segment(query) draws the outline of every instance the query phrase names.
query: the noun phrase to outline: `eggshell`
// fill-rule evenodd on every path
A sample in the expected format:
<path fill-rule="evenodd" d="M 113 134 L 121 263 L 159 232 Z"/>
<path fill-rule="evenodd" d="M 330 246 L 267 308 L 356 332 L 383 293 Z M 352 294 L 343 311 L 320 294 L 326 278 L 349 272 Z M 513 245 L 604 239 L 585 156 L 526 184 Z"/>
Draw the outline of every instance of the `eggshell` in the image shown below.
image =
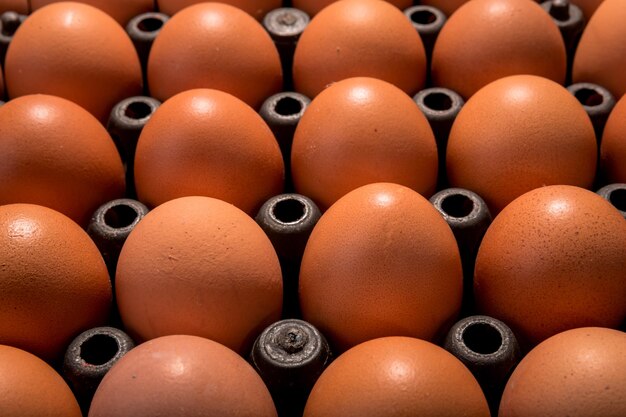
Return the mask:
<path fill-rule="evenodd" d="M 0 343 L 24 349 L 46 360 L 58 359 L 75 336 L 86 329 L 104 324 L 108 317 L 112 297 L 110 280 L 103 260 L 97 248 L 85 231 L 67 217 L 49 208 L 28 204 L 9 204 L 0 207 Z"/>
<path fill-rule="evenodd" d="M 310 97 L 314 97 L 331 83 L 347 78 L 359 76 L 373 77 L 390 82 L 411 95 L 423 87 L 426 73 L 426 59 L 423 44 L 417 32 L 405 15 L 397 8 L 386 2 L 377 0 L 345 0 L 333 3 L 315 16 L 301 35 L 295 50 L 293 66 L 293 77 L 296 90 Z"/>
<path fill-rule="evenodd" d="M 626 93 L 626 79 L 624 75 L 626 70 L 626 31 L 626 0 L 606 0 L 598 8 L 584 30 L 577 48 L 572 71 L 573 82 L 591 82 L 601 85 L 609 90 L 617 99 Z"/>
<path fill-rule="evenodd" d="M 134 17 L 142 13 L 153 11 L 155 2 L 152 0 L 72 0 L 91 5 L 103 11 L 116 20 L 120 25 L 124 26 Z M 30 0 L 30 4 L 33 12 L 49 4 L 59 2 L 59 0 Z"/>
<path fill-rule="evenodd" d="M 554 417 L 558 416 L 585 417 L 618 417 L 626 415 L 626 334 L 620 331 L 603 328 L 591 327 L 571 330 L 560 333 L 542 342 L 525 357 L 513 372 L 504 392 L 498 416 L 503 417 L 518 417 L 537 416 Z"/>
<path fill-rule="evenodd" d="M 601 144 L 601 158 L 600 165 L 608 183 L 626 183 L 626 95 L 624 95 L 615 106 L 610 114 L 604 129 Z"/>
<path fill-rule="evenodd" d="M 229 4 L 238 8 L 253 16 L 259 21 L 270 11 L 282 6 L 282 0 L 222 0 L 221 3 Z M 173 15 L 188 6 L 202 2 L 202 0 L 157 0 L 160 11 L 169 15 Z"/>
<path fill-rule="evenodd" d="M 196 89 L 181 93 L 164 102 L 151 117 L 140 135 L 135 156 L 135 183 L 139 199 L 150 206 L 156 206 L 171 199 L 191 195 L 203 195 L 229 201 L 252 216 L 264 201 L 282 191 L 284 179 L 284 165 L 279 146 L 270 129 L 256 112 L 242 101 L 231 95 L 217 90 Z"/>
<path fill-rule="evenodd" d="M 0 107 L 0 204 L 17 203 L 33 203 L 50 207 L 63 213 L 85 227 L 92 213 L 104 202 L 123 196 L 125 188 L 124 170 L 120 157 L 112 140 L 102 125 L 90 114 L 79 106 L 62 98 L 46 95 L 28 95 L 11 100 Z"/>
<path fill-rule="evenodd" d="M 498 215 L 484 236 L 477 256 L 474 279 L 474 291 L 479 311 L 504 321 L 511 327 L 522 344 L 532 346 L 557 333 L 576 327 L 591 326 L 618 327 L 626 317 L 626 221 L 611 204 L 595 193 L 573 186 L 559 185 L 540 188 L 527 193 L 515 200 Z"/>
<path fill-rule="evenodd" d="M 438 346 L 422 340 L 404 337 L 386 337 L 362 343 L 346 352 L 334 361 L 319 378 L 308 399 L 303 417 L 334 417 L 359 416 L 363 417 L 412 416 L 489 416 L 489 410 L 480 386 L 468 369 L 454 356 Z"/>
<path fill-rule="evenodd" d="M 454 12 L 461 6 L 470 0 L 421 0 L 419 4 L 425 5 L 432 6 L 437 8 L 446 14 L 446 16 L 450 16 Z"/>
<path fill-rule="evenodd" d="M 54 417 L 81 417 L 82 415 L 78 405 L 70 389 L 59 374 L 55 372 L 53 368 L 37 357 L 27 352 L 10 346 L 0 345 L 0 415 L 15 417 L 39 416 Z"/>
<path fill-rule="evenodd" d="M 4 98 L 4 79 L 2 67 L 0 65 L 0 100 L 3 100 Z"/>
<path fill-rule="evenodd" d="M 255 337 L 267 326 L 280 318 L 282 303 L 282 288 L 281 271 L 277 256 L 270 241 L 254 220 L 232 205 L 216 199 L 205 197 L 184 197 L 163 204 L 147 214 L 131 233 L 121 251 L 116 272 L 116 293 L 120 315 L 128 331 L 140 341 L 171 334 L 188 334 L 206 337 L 223 344 L 243 354 L 251 345 Z"/>
<path fill-rule="evenodd" d="M 434 84 L 452 89 L 467 99 L 482 87 L 497 79 L 516 74 L 532 74 L 548 78 L 562 84 L 565 80 L 566 68 L 566 52 L 561 34 L 549 15 L 536 2 L 525 0 L 474 0 L 463 5 L 448 19 L 438 36 L 433 50 L 431 72 Z"/>
<path fill-rule="evenodd" d="M 107 121 L 112 107 L 125 97 L 142 94 L 142 75 L 138 56 L 132 43 L 122 27 L 104 12 L 89 5 L 73 2 L 62 2 L 49 5 L 34 12 L 21 24 L 8 48 L 5 63 L 6 86 L 10 98 L 36 93 L 51 94 L 71 100 L 88 110 L 103 123 Z"/>
<path fill-rule="evenodd" d="M 324 8 L 331 4 L 336 2 L 338 0 L 293 0 L 292 2 L 294 7 L 304 11 L 311 16 L 315 15 Z M 389 3 L 395 6 L 401 10 L 403 10 L 409 7 L 413 4 L 413 0 L 385 0 Z"/>
<path fill-rule="evenodd" d="M 522 194 L 540 186 L 554 184 L 566 184 L 588 187 L 592 186 L 596 170 L 597 146 L 592 123 L 578 100 L 562 86 L 544 78 L 527 75 L 517 75 L 498 80 L 481 89 L 462 108 L 452 127 L 448 141 L 446 158 L 448 179 L 451 185 L 469 189 L 479 194 L 487 203 L 492 213 L 498 213 L 511 201 Z"/>
<path fill-rule="evenodd" d="M 233 351 L 213 341 L 195 336 L 177 335 L 158 338 L 140 345 L 121 358 L 106 375 L 97 390 L 89 411 L 89 417 L 128 416 L 140 417 L 161 416 L 193 417 L 203 416 L 244 417 L 277 417 L 270 394 L 259 376 L 247 362 Z"/>
<path fill-rule="evenodd" d="M 180 92 L 195 88 L 213 88 L 233 94 L 255 108 L 259 107 L 266 98 L 282 89 L 282 71 L 279 55 L 269 35 L 259 23 L 242 10 L 226 4 L 216 3 L 200 3 L 188 7 L 174 15 L 161 30 L 152 47 L 148 62 L 147 74 L 150 91 L 154 97 L 162 101 Z"/>
<path fill-rule="evenodd" d="M 459 311 L 462 292 L 462 276 L 459 252 L 452 232 L 442 217 L 426 199 L 411 189 L 397 184 L 379 183 L 364 186 L 350 192 L 336 202 L 321 218 L 311 234 L 304 253 L 300 272 L 299 293 L 303 318 L 319 328 L 336 350 L 342 351 L 367 340 L 385 336 L 411 336 L 429 340 L 446 330 Z"/>
<path fill-rule="evenodd" d="M 28 0 L 0 0 L 0 13 L 7 11 L 13 11 L 22 14 L 29 14 L 29 4 Z"/>
<path fill-rule="evenodd" d="M 591 18 L 595 11 L 600 5 L 604 0 L 574 0 L 570 2 L 581 8 L 584 16 L 587 21 Z"/>

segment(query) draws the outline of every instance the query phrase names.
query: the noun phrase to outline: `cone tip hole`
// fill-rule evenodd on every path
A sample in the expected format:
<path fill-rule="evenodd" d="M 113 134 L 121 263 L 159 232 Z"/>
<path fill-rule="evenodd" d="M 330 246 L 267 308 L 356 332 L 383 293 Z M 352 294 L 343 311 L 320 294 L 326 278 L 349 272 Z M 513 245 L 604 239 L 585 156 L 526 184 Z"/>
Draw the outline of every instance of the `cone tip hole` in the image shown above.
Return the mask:
<path fill-rule="evenodd" d="M 499 330 L 491 324 L 480 322 L 469 325 L 464 331 L 462 336 L 464 344 L 471 350 L 480 354 L 491 354 L 496 352 L 501 348 L 503 340 Z"/>
<path fill-rule="evenodd" d="M 284 223 L 292 223 L 300 221 L 305 217 L 307 211 L 305 206 L 303 202 L 297 199 L 293 198 L 289 198 L 278 201 L 272 208 L 272 213 L 275 218 L 280 221 Z"/>
<path fill-rule="evenodd" d="M 119 346 L 115 338 L 109 335 L 103 334 L 96 334 L 85 341 L 81 346 L 80 357 L 88 364 L 96 366 L 103 365 L 115 358 L 119 351 Z"/>
<path fill-rule="evenodd" d="M 462 218 L 467 216 L 473 212 L 474 208 L 474 204 L 473 200 L 469 197 L 463 194 L 454 194 L 445 197 L 441 203 L 441 208 L 447 215 L 458 218 Z"/>
<path fill-rule="evenodd" d="M 412 22 L 421 25 L 428 25 L 433 23 L 437 20 L 437 16 L 430 10 L 421 9 L 415 11 L 410 14 L 410 18 Z"/>
<path fill-rule="evenodd" d="M 590 107 L 597 106 L 602 104 L 604 100 L 602 94 L 595 90 L 591 88 L 581 88 L 575 92 L 575 96 L 579 101 L 582 105 Z"/>
<path fill-rule="evenodd" d="M 626 188 L 619 188 L 614 190 L 610 193 L 609 198 L 610 203 L 614 206 L 619 210 L 626 213 Z"/>
<path fill-rule="evenodd" d="M 303 108 L 303 104 L 298 100 L 292 97 L 286 96 L 287 97 L 282 97 L 276 102 L 275 106 L 275 110 L 279 115 L 284 116 L 292 116 L 297 115 L 301 112 Z"/>
<path fill-rule="evenodd" d="M 105 224 L 110 227 L 116 229 L 124 228 L 130 226 L 135 222 L 139 215 L 137 211 L 132 207 L 126 204 L 119 204 L 111 207 L 105 212 L 104 219 Z"/>

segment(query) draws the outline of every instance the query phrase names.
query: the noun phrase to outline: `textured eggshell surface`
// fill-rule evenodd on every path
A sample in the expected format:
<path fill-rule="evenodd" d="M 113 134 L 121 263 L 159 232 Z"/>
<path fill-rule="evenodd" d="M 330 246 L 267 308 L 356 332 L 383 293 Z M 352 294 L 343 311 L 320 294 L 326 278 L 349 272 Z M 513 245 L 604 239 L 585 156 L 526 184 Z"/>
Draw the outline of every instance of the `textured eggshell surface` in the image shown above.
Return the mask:
<path fill-rule="evenodd" d="M 270 394 L 258 374 L 244 359 L 231 350 L 213 341 L 199 337 L 182 335 L 175 335 L 154 339 L 138 346 L 122 357 L 106 375 L 97 389 L 89 411 L 89 417 L 131 416 L 136 417 L 168 416 L 186 417 L 209 416 L 238 417 L 277 417 Z"/>
<path fill-rule="evenodd" d="M 478 383 L 468 369 L 454 356 L 438 346 L 422 340 L 404 337 L 386 337 L 365 342 L 351 349 L 340 356 L 325 370 L 316 383 L 308 399 L 303 417 L 353 417 L 460 416 L 486 417 L 490 415 L 486 400 Z"/>
<path fill-rule="evenodd" d="M 0 108 L 0 204 L 17 203 L 30 203 L 43 205 L 58 210 L 83 226 L 87 224 L 93 212 L 102 204 L 109 200 L 122 197 L 125 189 L 124 169 L 115 145 L 105 129 L 93 116 L 79 106 L 67 100 L 49 95 L 36 94 L 20 97 L 9 101 Z"/>
<path fill-rule="evenodd" d="M 147 76 L 151 94 L 156 98 L 163 101 L 180 92 L 195 88 L 213 88 L 233 94 L 255 108 L 259 107 L 266 98 L 282 89 L 282 71 L 279 55 L 270 37 L 261 24 L 249 15 L 236 7 L 219 3 L 201 3 L 186 8 L 173 16 L 161 30 L 152 47 L 148 61 Z"/>
<path fill-rule="evenodd" d="M 81 3 L 88 4 L 97 8 L 103 11 L 115 19 L 120 25 L 124 26 L 134 17 L 142 13 L 150 12 L 154 10 L 154 0 L 77 0 Z M 34 11 L 49 4 L 59 2 L 59 0 L 30 0 L 31 10 Z"/>
<path fill-rule="evenodd" d="M 340 199 L 323 215 L 311 234 L 304 253 L 300 274 L 299 292 L 303 318 L 318 327 L 337 351 L 342 351 L 367 340 L 385 336 L 412 336 L 428 340 L 433 338 L 456 317 L 460 307 L 462 291 L 462 274 L 458 248 L 451 230 L 440 214 L 424 197 L 404 186 L 387 183 L 378 183 L 364 186 L 350 192 Z"/>
<path fill-rule="evenodd" d="M 270 241 L 254 220 L 232 205 L 210 197 L 184 197 L 163 204 L 146 215 L 130 234 L 120 254 L 116 275 L 116 293 L 120 315 L 128 331 L 140 341 L 172 334 L 192 334 L 212 339 L 244 354 L 258 334 L 267 326 L 280 318 L 282 303 L 282 288 L 281 271 L 277 256 Z"/>
<path fill-rule="evenodd" d="M 546 340 L 530 352 L 520 363 L 512 374 L 504 392 L 499 413 L 499 417 L 525 417 L 536 416 L 555 417 L 560 416 L 583 417 L 623 417 L 626 413 L 626 333 L 606 328 L 589 327 L 565 331 Z"/>
<path fill-rule="evenodd" d="M 46 417 L 82 417 L 81 411 L 72 392 L 60 375 L 49 365 L 35 356 L 23 350 L 8 346 L 0 345 L 0 415 L 4 416 L 21 417 L 37 416 Z"/>
<path fill-rule="evenodd" d="M 272 10 L 282 6 L 282 0 L 222 0 L 221 3 L 232 5 L 244 11 L 253 16 L 258 20 L 262 20 L 265 15 Z M 184 8 L 202 2 L 202 0 L 156 0 L 160 11 L 169 15 L 172 15 L 178 12 Z"/>
<path fill-rule="evenodd" d="M 331 4 L 336 2 L 338 0 L 292 0 L 293 7 L 294 7 L 304 11 L 311 16 L 315 15 L 324 8 Z M 413 0 L 385 0 L 389 3 L 395 6 L 401 10 L 403 10 L 409 7 L 413 4 Z"/>
<path fill-rule="evenodd" d="M 451 185 L 472 190 L 484 198 L 493 213 L 497 213 L 518 196 L 540 186 L 554 184 L 568 184 L 587 188 L 592 186 L 596 171 L 597 147 L 593 126 L 583 107 L 574 96 L 563 87 L 547 79 L 535 76 L 519 75 L 498 80 L 484 87 L 467 102 L 455 120 L 448 141 L 446 161 L 448 178 Z"/>
<path fill-rule="evenodd" d="M 562 185 L 539 188 L 523 195 L 510 204 L 497 216 L 484 237 L 477 256 L 474 280 L 474 291 L 479 311 L 503 321 L 511 327 L 522 344 L 532 346 L 555 334 L 572 328 L 587 326 L 618 327 L 626 317 L 626 221 L 611 204 L 593 192 L 576 187 Z"/>
<path fill-rule="evenodd" d="M 299 122 L 294 138 L 291 157 L 292 176 L 297 191 L 311 198 L 322 208 L 327 208 L 348 192 L 363 185 L 376 182 L 391 182 L 404 185 L 426 196 L 430 196 L 435 190 L 438 168 L 437 149 L 433 133 L 426 118 L 408 95 L 390 83 L 371 78 L 350 78 L 333 84 L 314 99 Z"/>
<path fill-rule="evenodd" d="M 196 89 L 181 93 L 164 102 L 151 117 L 141 133 L 136 150 L 134 171 L 136 188 L 140 200 L 150 206 L 156 206 L 166 201 L 183 196 L 200 195 L 219 198 L 235 205 L 253 216 L 264 201 L 282 191 L 284 179 L 284 165 L 279 146 L 269 127 L 257 113 L 242 101 L 231 95 L 217 90 Z"/>
<path fill-rule="evenodd" d="M 293 71 L 295 90 L 313 98 L 331 83 L 347 78 L 360 76 L 377 78 L 390 82 L 409 94 L 414 94 L 424 86 L 426 71 L 426 59 L 423 44 L 417 32 L 405 15 L 396 7 L 386 2 L 377 0 L 346 0 L 331 4 L 313 18 L 300 37 L 294 54 Z"/>
<path fill-rule="evenodd" d="M 601 147 L 601 159 L 600 164 L 604 174 L 609 183 L 626 183 L 626 94 L 619 101 L 613 109 L 606 123 L 602 138 Z"/>
<path fill-rule="evenodd" d="M 77 334 L 92 327 L 103 325 L 107 319 L 112 300 L 111 286 L 106 266 L 97 248 L 85 231 L 67 217 L 49 208 L 27 204 L 9 204 L 0 207 L 0 343 L 24 349 L 46 360 L 59 359 L 67 346 Z"/>
<path fill-rule="evenodd" d="M 13 11 L 22 14 L 29 14 L 29 0 L 0 0 L 0 13 L 7 11 Z"/>
<path fill-rule="evenodd" d="M 572 78 L 574 82 L 591 82 L 607 88 L 617 99 L 626 93 L 626 24 L 626 0 L 605 0 L 597 9 L 585 28 L 576 51 L 573 65 Z"/>
<path fill-rule="evenodd" d="M 434 84 L 452 89 L 467 99 L 482 87 L 491 82 L 504 77 L 517 74 L 531 74 L 545 77 L 562 84 L 565 80 L 566 66 L 566 52 L 561 34 L 549 15 L 536 2 L 525 0 L 474 0 L 463 5 L 449 18 L 438 36 L 433 50 L 431 71 Z"/>
<path fill-rule="evenodd" d="M 8 48 L 5 63 L 5 83 L 10 98 L 36 93 L 50 94 L 66 98 L 85 108 L 103 123 L 107 121 L 111 110 L 116 103 L 127 97 L 142 94 L 142 77 L 139 59 L 132 43 L 125 31 L 114 19 L 95 7 L 75 2 L 61 2 L 49 5 L 34 12 L 19 26 Z"/>

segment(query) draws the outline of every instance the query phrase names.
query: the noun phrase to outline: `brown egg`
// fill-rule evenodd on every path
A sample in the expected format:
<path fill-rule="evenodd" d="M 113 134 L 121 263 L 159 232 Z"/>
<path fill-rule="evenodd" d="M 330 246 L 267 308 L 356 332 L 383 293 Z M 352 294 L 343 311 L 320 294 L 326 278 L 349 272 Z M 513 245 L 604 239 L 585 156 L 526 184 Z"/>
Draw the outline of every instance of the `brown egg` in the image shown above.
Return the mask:
<path fill-rule="evenodd" d="M 276 411 L 270 395 L 261 378 L 244 359 L 231 350 L 213 341 L 196 336 L 176 335 L 157 338 L 138 346 L 125 355 L 105 376 L 97 390 L 89 411 L 89 417 L 131 416 L 135 417 L 164 416 L 190 417 L 205 416 L 244 417 L 277 417 Z"/>
<path fill-rule="evenodd" d="M 340 356 L 325 370 L 316 383 L 308 399 L 303 417 L 332 417 L 358 416 L 362 417 L 421 416 L 489 416 L 489 410 L 480 386 L 468 369 L 454 356 L 438 346 L 422 340 L 404 337 L 387 337 L 365 342 L 351 349 Z"/>
<path fill-rule="evenodd" d="M 116 293 L 120 315 L 128 331 L 141 341 L 172 334 L 192 334 L 212 339 L 244 354 L 258 334 L 267 326 L 280 318 L 282 303 L 281 271 L 277 256 L 268 238 L 254 220 L 232 205 L 216 199 L 205 197 L 185 197 L 164 203 L 146 215 L 130 234 L 120 254 L 116 275 Z"/>
<path fill-rule="evenodd" d="M 350 78 L 333 84 L 314 99 L 299 122 L 294 138 L 291 157 L 291 167 L 294 184 L 298 192 L 311 198 L 324 210 L 347 192 L 366 184 L 377 182 L 391 182 L 404 185 L 428 197 L 434 192 L 437 180 L 438 162 L 436 143 L 429 123 L 410 97 L 392 84 L 372 78 Z"/>
<path fill-rule="evenodd" d="M 589 20 L 595 12 L 595 11 L 604 0 L 574 0 L 570 2 L 577 6 L 581 9 L 586 20 L 589 21 Z"/>
<path fill-rule="evenodd" d="M 242 101 L 231 95 L 217 90 L 196 89 L 181 93 L 164 102 L 153 115 L 142 131 L 137 145 L 135 161 L 135 183 L 140 200 L 150 206 L 155 206 L 174 198 L 191 195 L 203 195 L 226 200 L 253 216 L 266 199 L 282 192 L 284 179 L 284 165 L 279 147 L 270 129 L 258 114 Z"/>
<path fill-rule="evenodd" d="M 626 415 L 626 334 L 620 331 L 596 327 L 588 327 L 566 331 L 547 339 L 526 355 L 511 376 L 504 392 L 498 416 L 503 417 L 525 417 L 536 416 L 555 417 L 560 416 L 583 417 L 620 417 Z"/>
<path fill-rule="evenodd" d="M 498 80 L 482 88 L 464 106 L 457 117 L 450 132 L 446 158 L 448 179 L 451 185 L 472 190 L 484 198 L 493 213 L 497 213 L 518 196 L 540 186 L 554 184 L 566 184 L 588 187 L 592 186 L 596 170 L 597 148 L 594 130 L 589 118 L 578 100 L 563 87 L 545 78 L 527 75 L 517 75 Z"/>
<path fill-rule="evenodd" d="M 587 326 L 618 327 L 626 317 L 626 281 L 623 276 L 626 269 L 626 221 L 612 205 L 593 192 L 576 187 L 561 185 L 540 188 L 527 193 L 515 200 L 500 213 L 485 234 L 477 256 L 474 280 L 474 291 L 479 311 L 504 321 L 511 327 L 522 344 L 532 346 L 557 333 L 571 328 Z"/>
<path fill-rule="evenodd" d="M 4 98 L 4 80 L 2 67 L 0 65 L 0 100 L 3 100 Z"/>
<path fill-rule="evenodd" d="M 454 12 L 461 6 L 470 0 L 421 0 L 420 4 L 436 7 L 446 14 L 446 16 L 451 16 L 453 12 Z"/>
<path fill-rule="evenodd" d="M 58 359 L 72 339 L 83 330 L 103 324 L 107 320 L 112 298 L 110 281 L 105 264 L 97 248 L 85 231 L 67 217 L 49 208 L 28 204 L 11 204 L 0 206 L 0 315 L 0 343 L 24 349 L 46 360 Z"/>
<path fill-rule="evenodd" d="M 195 88 L 212 88 L 230 93 L 241 99 L 254 108 L 258 108 L 266 98 L 282 89 L 282 71 L 279 55 L 269 35 L 259 23 L 242 10 L 226 4 L 216 3 L 200 3 L 184 9 L 171 18 L 160 32 L 153 45 L 149 56 L 147 73 L 150 90 L 153 96 L 162 101 L 180 92 Z"/>
<path fill-rule="evenodd" d="M 548 78 L 562 84 L 565 80 L 566 66 L 566 52 L 561 34 L 549 15 L 536 2 L 525 0 L 474 0 L 460 7 L 449 19 L 439 34 L 433 50 L 432 61 L 432 77 L 434 84 L 452 89 L 467 99 L 482 87 L 497 79 L 516 74 L 532 74 Z"/>
<path fill-rule="evenodd" d="M 246 12 L 254 17 L 258 20 L 262 20 L 265 15 L 272 10 L 282 6 L 282 0 L 221 0 L 220 2 L 234 6 Z M 169 15 L 173 15 L 188 6 L 202 2 L 202 0 L 157 0 L 160 11 Z"/>
<path fill-rule="evenodd" d="M 0 204 L 15 203 L 33 203 L 50 207 L 68 216 L 85 227 L 93 212 L 106 201 L 123 196 L 125 188 L 124 170 L 120 157 L 112 140 L 102 125 L 90 114 L 79 106 L 65 99 L 47 95 L 31 95 L 13 99 L 0 107 L 0 196 Z"/>
<path fill-rule="evenodd" d="M 626 19 L 626 0 L 606 0 L 600 5 L 587 25 L 580 40 L 573 63 L 572 76 L 573 82 L 591 82 L 601 85 L 609 90 L 617 99 L 626 93 L 626 79 L 625 75 L 626 63 Z"/>
<path fill-rule="evenodd" d="M 22 14 L 29 14 L 29 0 L 0 0 L 0 13 L 7 11 L 13 11 Z"/>
<path fill-rule="evenodd" d="M 310 97 L 314 97 L 331 83 L 347 78 L 361 76 L 377 78 L 390 82 L 410 94 L 414 94 L 424 86 L 426 71 L 426 59 L 423 44 L 417 32 L 405 15 L 397 8 L 386 2 L 377 0 L 345 0 L 331 4 L 313 18 L 299 39 L 294 55 L 293 76 L 296 90 Z"/>
<path fill-rule="evenodd" d="M 292 0 L 293 7 L 294 7 L 304 11 L 311 16 L 313 16 L 326 7 L 332 3 L 334 3 L 338 0 Z M 403 10 L 409 7 L 413 4 L 413 0 L 385 0 L 389 3 L 393 5 L 402 10 Z"/>
<path fill-rule="evenodd" d="M 73 2 L 62 2 L 49 5 L 36 11 L 19 27 L 8 47 L 5 64 L 5 74 L 8 93 L 10 98 L 36 93 L 50 94 L 66 98 L 84 107 L 105 124 L 113 106 L 125 97 L 142 94 L 142 78 L 140 64 L 134 46 L 122 27 L 104 12 L 91 6 Z"/>
<path fill-rule="evenodd" d="M 39 416 L 54 417 L 82 417 L 81 411 L 70 389 L 59 374 L 45 362 L 28 352 L 9 346 L 0 345 L 0 415 L 15 417 Z"/>
<path fill-rule="evenodd" d="M 299 293 L 303 318 L 319 328 L 337 350 L 342 351 L 367 340 L 385 336 L 410 336 L 431 340 L 447 329 L 459 311 L 462 292 L 462 276 L 459 252 L 452 232 L 442 217 L 426 199 L 411 189 L 397 184 L 378 183 L 360 187 L 341 198 L 322 216 L 309 238 L 304 254 L 300 272 Z"/>
<path fill-rule="evenodd" d="M 604 129 L 601 144 L 601 158 L 600 165 L 605 176 L 608 182 L 613 183 L 626 183 L 626 94 L 618 102 L 610 114 Z"/>
<path fill-rule="evenodd" d="M 131 18 L 142 13 L 149 12 L 154 10 L 155 0 L 72 0 L 91 5 L 103 11 L 115 19 L 120 25 L 125 26 Z M 33 12 L 51 3 L 57 3 L 63 0 L 30 0 L 30 4 Z"/>

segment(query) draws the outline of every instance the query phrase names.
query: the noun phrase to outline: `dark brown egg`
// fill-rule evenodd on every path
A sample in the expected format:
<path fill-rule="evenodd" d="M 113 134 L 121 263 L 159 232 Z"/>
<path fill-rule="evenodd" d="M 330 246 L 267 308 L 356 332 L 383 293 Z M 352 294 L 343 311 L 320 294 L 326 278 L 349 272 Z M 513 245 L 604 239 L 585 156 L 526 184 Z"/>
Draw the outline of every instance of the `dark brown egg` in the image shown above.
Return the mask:
<path fill-rule="evenodd" d="M 82 417 L 81 411 L 72 392 L 63 379 L 51 366 L 35 356 L 25 351 L 10 346 L 0 345 L 0 415 L 16 417 L 38 416 L 55 417 Z"/>
<path fill-rule="evenodd" d="M 0 13 L 7 11 L 13 11 L 22 14 L 29 14 L 29 0 L 0 0 Z"/>
<path fill-rule="evenodd" d="M 600 165 L 607 181 L 611 183 L 626 183 L 626 94 L 619 101 L 613 109 L 606 123 L 601 142 L 601 158 Z"/>
<path fill-rule="evenodd" d="M 411 189 L 397 184 L 378 183 L 364 186 L 350 192 L 336 202 L 321 218 L 310 236 L 304 254 L 300 273 L 299 292 L 303 318 L 319 328 L 337 350 L 342 351 L 367 340 L 385 336 L 411 336 L 429 340 L 434 338 L 454 320 L 459 310 L 462 292 L 462 274 L 458 248 L 450 228 L 436 209 L 423 197 Z"/>
<path fill-rule="evenodd" d="M 422 340 L 404 337 L 387 337 L 365 342 L 344 353 L 331 364 L 318 379 L 308 399 L 303 417 L 340 417 L 351 416 L 370 417 L 415 416 L 478 416 L 486 417 L 490 415 L 486 400 L 478 383 L 468 369 L 454 356 L 438 346 Z"/>
<path fill-rule="evenodd" d="M 587 327 L 565 331 L 547 339 L 527 354 L 512 374 L 504 392 L 498 416 L 503 417 L 518 417 L 543 416 L 547 417 L 570 416 L 601 417 L 618 417 L 626 415 L 626 334 L 617 330 L 595 327 Z"/>
<path fill-rule="evenodd" d="M 279 91 L 282 86 L 282 71 L 279 55 L 269 35 L 260 23 L 243 11 L 230 5 L 218 3 L 200 3 L 184 9 L 171 18 L 161 30 L 152 47 L 149 58 L 147 74 L 149 87 L 153 96 L 162 101 L 180 92 L 195 88 L 212 88 L 230 93 L 241 99 L 254 108 L 258 108 L 266 98 Z"/>
<path fill-rule="evenodd" d="M 15 203 L 33 203 L 50 207 L 61 212 L 85 227 L 92 214 L 100 205 L 109 200 L 122 197 L 125 189 L 124 170 L 120 157 L 111 138 L 99 121 L 81 107 L 65 99 L 47 95 L 28 95 L 11 100 L 0 108 L 0 204 Z"/>
<path fill-rule="evenodd" d="M 134 46 L 122 27 L 112 18 L 102 11 L 92 6 L 74 2 L 53 3 L 36 11 L 19 27 L 12 40 L 6 54 L 5 69 L 6 87 L 10 98 L 36 93 L 56 95 L 73 101 L 88 110 L 102 122 L 106 122 L 113 106 L 122 99 L 142 93 L 142 78 L 140 64 Z"/>
<path fill-rule="evenodd" d="M 545 78 L 527 75 L 517 75 L 498 80 L 479 90 L 464 106 L 457 117 L 450 132 L 446 158 L 448 178 L 453 186 L 470 189 L 484 198 L 493 213 L 497 213 L 518 196 L 540 186 L 554 184 L 569 184 L 587 188 L 592 186 L 596 169 L 597 145 L 592 124 L 578 100 L 563 87 Z"/>
<path fill-rule="evenodd" d="M 450 17 L 439 34 L 433 50 L 432 63 L 432 76 L 434 84 L 452 89 L 467 99 L 482 87 L 497 79 L 516 74 L 532 74 L 548 78 L 559 83 L 565 82 L 566 62 L 566 55 L 564 43 L 560 33 L 549 14 L 533 1 L 523 0 L 474 0 L 463 5 Z"/>
<path fill-rule="evenodd" d="M 131 416 L 135 417 L 164 416 L 190 417 L 203 416 L 242 417 L 277 417 L 276 411 L 269 393 L 262 380 L 252 367 L 241 357 L 231 350 L 213 341 L 195 336 L 177 335 L 158 338 L 139 345 L 124 356 L 106 375 L 97 390 L 89 411 L 89 417 Z"/>
<path fill-rule="evenodd" d="M 296 47 L 293 66 L 293 77 L 296 90 L 310 97 L 314 97 L 331 83 L 347 78 L 360 76 L 377 78 L 390 82 L 409 94 L 414 94 L 424 86 L 426 71 L 426 59 L 423 44 L 417 32 L 405 15 L 397 8 L 386 2 L 377 0 L 346 0 L 333 3 L 314 17 L 300 38 Z"/>
<path fill-rule="evenodd" d="M 606 0 L 600 5 L 587 25 L 579 42 L 574 60 L 572 74 L 573 82 L 590 82 L 598 84 L 608 89 L 615 97 L 619 98 L 626 93 L 626 41 L 626 0 Z"/>
<path fill-rule="evenodd" d="M 626 281 L 623 276 L 626 269 L 626 221 L 612 205 L 595 193 L 573 186 L 558 185 L 540 188 L 527 193 L 515 200 L 499 214 L 485 234 L 477 256 L 474 281 L 474 290 L 479 310 L 508 324 L 523 344 L 532 346 L 557 333 L 576 327 L 590 326 L 617 327 L 626 319 Z"/>
<path fill-rule="evenodd" d="M 294 7 L 304 11 L 311 16 L 315 15 L 324 8 L 331 4 L 336 2 L 338 0 L 293 0 L 292 2 Z M 413 0 L 385 0 L 389 3 L 393 5 L 402 10 L 407 8 L 413 4 Z"/>
<path fill-rule="evenodd" d="M 444 12 L 448 17 L 461 6 L 470 0 L 421 0 L 420 4 L 432 6 L 437 8 Z"/>
<path fill-rule="evenodd" d="M 97 248 L 85 231 L 67 217 L 51 209 L 41 206 L 26 204 L 9 204 L 0 207 L 0 343 L 19 347 L 47 360 L 59 359 L 67 346 L 78 333 L 89 328 L 104 324 L 108 317 L 112 297 L 110 280 L 103 260 Z"/>
<path fill-rule="evenodd" d="M 254 17 L 258 20 L 261 20 L 270 11 L 282 6 L 282 0 L 222 0 L 221 3 L 232 5 L 246 12 Z M 202 2 L 202 0 L 157 0 L 160 11 L 169 15 L 173 15 L 188 6 Z"/>
<path fill-rule="evenodd" d="M 125 26 L 131 18 L 142 13 L 149 12 L 154 10 L 155 0 L 78 0 L 78 2 L 91 5 L 103 11 L 115 19 L 120 25 Z M 64 0 L 30 0 L 31 10 L 34 11 L 49 4 L 59 2 Z"/>

